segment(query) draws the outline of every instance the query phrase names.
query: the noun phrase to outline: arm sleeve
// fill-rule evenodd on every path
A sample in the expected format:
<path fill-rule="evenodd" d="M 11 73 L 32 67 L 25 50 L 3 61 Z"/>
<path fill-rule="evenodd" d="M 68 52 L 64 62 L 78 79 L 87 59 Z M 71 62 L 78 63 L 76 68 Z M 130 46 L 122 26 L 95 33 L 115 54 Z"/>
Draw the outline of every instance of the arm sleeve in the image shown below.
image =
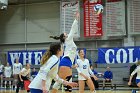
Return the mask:
<path fill-rule="evenodd" d="M 64 81 L 65 80 L 61 79 L 57 74 L 55 78 L 54 76 L 54 80 L 57 82 L 63 83 Z"/>
<path fill-rule="evenodd" d="M 138 69 L 137 67 L 131 74 L 131 76 L 132 76 L 137 73 Z"/>
<path fill-rule="evenodd" d="M 81 73 L 81 71 L 79 67 L 76 68 L 78 73 Z"/>
<path fill-rule="evenodd" d="M 68 35 L 68 39 L 67 37 L 68 40 L 73 39 L 74 34 L 77 32 L 78 32 L 78 21 L 75 19 L 73 23 L 69 34 Z"/>
<path fill-rule="evenodd" d="M 90 68 L 89 59 L 88 62 L 88 71 L 90 75 L 94 75 L 94 74 Z"/>
<path fill-rule="evenodd" d="M 79 63 L 78 59 L 76 64 L 79 66 L 76 68 L 78 73 L 82 73 L 81 72 L 79 65 Z"/>
<path fill-rule="evenodd" d="M 6 75 L 6 69 L 5 71 L 6 67 L 4 67 L 4 75 Z"/>
<path fill-rule="evenodd" d="M 21 73 L 24 73 L 26 70 L 24 67 L 21 71 Z"/>
<path fill-rule="evenodd" d="M 48 64 L 42 69 L 40 69 L 39 74 L 40 72 L 40 77 L 44 80 L 46 80 L 46 77 L 49 71 L 56 65 L 58 61 L 56 60 L 50 60 L 52 61 Z M 44 63 L 44 65 L 45 65 L 45 64 Z"/>

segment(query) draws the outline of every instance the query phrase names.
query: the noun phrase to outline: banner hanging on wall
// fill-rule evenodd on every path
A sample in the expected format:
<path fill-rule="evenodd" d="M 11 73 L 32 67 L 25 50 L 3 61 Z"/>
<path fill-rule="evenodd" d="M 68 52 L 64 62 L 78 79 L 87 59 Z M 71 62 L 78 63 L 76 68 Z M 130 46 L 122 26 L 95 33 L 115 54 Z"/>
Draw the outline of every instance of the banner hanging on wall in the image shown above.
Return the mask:
<path fill-rule="evenodd" d="M 102 28 L 102 13 L 98 14 L 97 13 L 95 10 L 95 6 L 98 4 L 99 5 L 101 5 L 101 0 L 100 0 L 96 3 L 91 2 L 88 0 L 84 0 L 84 36 L 87 37 L 99 37 L 103 35 Z"/>
<path fill-rule="evenodd" d="M 121 48 L 99 48 L 98 51 L 98 59 L 97 63 L 114 64 L 123 63 L 135 63 L 139 61 L 140 59 L 140 47 L 123 47 Z"/>
<path fill-rule="evenodd" d="M 70 0 L 72 1 L 69 1 L 65 2 L 67 1 L 62 1 L 61 4 L 61 8 L 60 6 L 61 10 L 61 14 L 60 15 L 61 19 L 60 17 L 61 21 L 61 25 L 60 29 L 61 33 L 65 33 L 63 32 L 69 33 L 71 29 L 72 24 L 75 18 L 75 15 L 78 9 L 80 12 L 79 7 L 79 1 L 75 0 L 76 1 L 72 0 L 74 1 Z M 80 17 L 79 20 L 78 24 L 79 24 L 78 28 L 78 32 L 77 34 L 76 32 L 74 37 L 80 37 Z"/>
<path fill-rule="evenodd" d="M 9 61 L 10 65 L 13 65 L 15 62 L 17 58 L 19 58 L 19 62 L 23 64 L 24 66 L 27 62 L 33 65 L 39 65 L 41 60 L 42 55 L 47 51 L 45 50 L 36 50 L 28 51 L 22 50 L 24 51 L 8 51 L 8 63 Z"/>
<path fill-rule="evenodd" d="M 26 50 L 20 51 L 16 50 L 18 51 L 8 51 L 7 56 L 8 54 L 8 58 L 7 58 L 10 65 L 13 65 L 15 62 L 17 58 L 19 58 L 19 62 L 24 65 L 27 63 L 29 63 L 33 65 L 40 65 L 40 63 L 42 56 L 46 51 L 47 50 L 32 50 L 24 51 Z M 86 50 L 84 47 L 83 51 L 84 49 L 85 55 L 86 57 Z M 80 49 L 77 49 L 77 55 L 79 50 Z M 78 54 L 77 57 L 78 58 L 79 58 Z"/>

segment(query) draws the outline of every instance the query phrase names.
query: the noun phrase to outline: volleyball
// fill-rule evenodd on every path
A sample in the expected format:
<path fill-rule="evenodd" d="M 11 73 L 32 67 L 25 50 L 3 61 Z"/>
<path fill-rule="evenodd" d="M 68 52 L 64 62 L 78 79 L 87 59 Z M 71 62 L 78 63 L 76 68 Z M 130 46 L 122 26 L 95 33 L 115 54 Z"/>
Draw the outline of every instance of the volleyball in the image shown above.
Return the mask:
<path fill-rule="evenodd" d="M 89 0 L 90 3 L 97 3 L 99 1 L 97 0 Z"/>
<path fill-rule="evenodd" d="M 96 4 L 94 7 L 94 11 L 98 14 L 102 13 L 103 11 L 103 6 L 100 4 Z"/>

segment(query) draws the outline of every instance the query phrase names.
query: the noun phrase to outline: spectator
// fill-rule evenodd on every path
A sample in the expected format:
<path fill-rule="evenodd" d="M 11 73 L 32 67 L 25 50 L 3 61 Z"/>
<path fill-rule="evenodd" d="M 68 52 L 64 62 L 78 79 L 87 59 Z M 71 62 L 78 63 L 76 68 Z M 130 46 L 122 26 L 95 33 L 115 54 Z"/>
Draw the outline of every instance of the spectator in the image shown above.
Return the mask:
<path fill-rule="evenodd" d="M 76 60 L 78 61 L 77 62 L 78 68 L 77 66 L 78 75 L 79 89 L 79 93 L 84 93 L 85 82 L 87 84 L 90 89 L 91 93 L 95 93 L 96 92 L 95 89 L 94 85 L 91 78 L 89 77 L 93 77 L 96 81 L 98 79 L 94 74 L 90 68 L 89 60 L 85 58 L 84 59 L 85 54 L 83 49 L 80 49 L 78 53 L 79 53 L 80 58 Z"/>
<path fill-rule="evenodd" d="M 97 80 L 95 80 L 92 76 L 91 78 L 94 84 L 96 90 L 97 89 L 99 88 L 99 84 Z M 98 72 L 95 70 L 94 69 L 92 65 L 91 67 L 90 67 L 95 76 L 98 76 Z"/>
<path fill-rule="evenodd" d="M 16 89 L 17 88 L 16 84 L 17 86 L 18 78 L 19 74 L 22 69 L 22 65 L 23 64 L 19 63 L 19 58 L 17 58 L 16 61 L 17 62 L 13 64 L 13 75 L 14 79 L 13 84 L 13 89 Z"/>
<path fill-rule="evenodd" d="M 35 78 L 38 73 L 34 67 L 33 70 L 31 73 L 31 77 L 34 78 Z"/>
<path fill-rule="evenodd" d="M 105 84 L 106 82 L 110 82 L 111 84 L 111 88 L 113 88 L 112 80 L 113 78 L 113 74 L 111 70 L 110 71 L 110 67 L 107 67 L 107 71 L 105 71 L 104 76 L 103 84 L 103 88 L 105 88 Z"/>
<path fill-rule="evenodd" d="M 2 87 L 3 81 L 3 72 L 4 66 L 5 65 L 1 64 L 1 60 L 0 62 L 0 79 L 1 83 L 0 81 L 0 87 Z"/>
<path fill-rule="evenodd" d="M 16 91 L 16 93 L 19 93 L 19 88 L 23 89 L 24 87 L 24 83 L 25 81 L 29 81 L 30 77 L 30 72 L 31 74 L 30 69 L 30 64 L 28 63 L 25 64 L 27 65 L 23 68 L 22 69 L 19 74 L 18 77 L 18 81 Z M 27 90 L 28 93 L 31 91 Z"/>
<path fill-rule="evenodd" d="M 9 87 L 11 87 L 11 81 L 9 81 L 10 78 L 12 74 L 12 69 L 8 62 L 7 63 L 7 64 L 4 68 L 4 75 L 6 80 L 5 81 L 5 89 L 7 84 L 8 85 L 7 83 L 9 83 Z"/>
<path fill-rule="evenodd" d="M 97 77 L 98 73 L 93 67 L 92 65 L 91 68 L 91 69 L 95 76 L 96 75 Z"/>

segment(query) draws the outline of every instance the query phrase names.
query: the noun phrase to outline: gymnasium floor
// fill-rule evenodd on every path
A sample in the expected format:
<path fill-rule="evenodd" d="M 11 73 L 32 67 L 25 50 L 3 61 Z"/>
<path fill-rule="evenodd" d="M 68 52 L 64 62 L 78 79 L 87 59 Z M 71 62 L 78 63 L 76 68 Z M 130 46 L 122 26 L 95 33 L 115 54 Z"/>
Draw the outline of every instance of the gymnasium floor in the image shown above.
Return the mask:
<path fill-rule="evenodd" d="M 133 93 L 130 91 L 120 91 L 116 90 L 118 91 L 108 90 L 103 90 L 105 91 L 101 90 L 99 90 L 95 93 Z M 9 90 L 0 90 L 0 93 L 15 93 L 15 91 Z M 71 93 L 78 93 L 78 91 L 76 90 Z M 24 91 L 20 92 L 18 93 L 27 93 Z M 85 91 L 85 93 L 90 93 L 90 91 Z M 60 90 L 58 93 L 62 93 Z"/>

